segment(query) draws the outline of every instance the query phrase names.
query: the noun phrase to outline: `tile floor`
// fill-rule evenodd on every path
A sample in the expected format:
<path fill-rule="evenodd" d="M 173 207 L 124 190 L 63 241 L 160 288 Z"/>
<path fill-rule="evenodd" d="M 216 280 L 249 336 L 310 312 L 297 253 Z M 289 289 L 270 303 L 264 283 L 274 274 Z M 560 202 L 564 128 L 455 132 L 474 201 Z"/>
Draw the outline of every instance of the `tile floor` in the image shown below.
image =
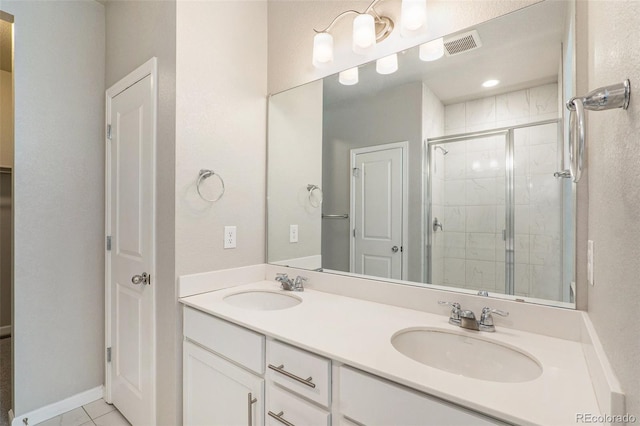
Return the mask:
<path fill-rule="evenodd" d="M 117 410 L 113 405 L 108 404 L 102 399 L 100 399 L 68 412 L 38 424 L 38 426 L 130 426 L 130 424 Z"/>

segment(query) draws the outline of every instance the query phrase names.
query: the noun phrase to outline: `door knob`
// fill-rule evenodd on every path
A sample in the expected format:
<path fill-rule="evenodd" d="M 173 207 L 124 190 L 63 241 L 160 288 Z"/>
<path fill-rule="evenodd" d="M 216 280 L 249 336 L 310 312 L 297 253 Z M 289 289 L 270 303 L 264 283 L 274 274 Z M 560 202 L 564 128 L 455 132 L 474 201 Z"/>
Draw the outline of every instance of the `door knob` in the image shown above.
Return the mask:
<path fill-rule="evenodd" d="M 147 285 L 150 284 L 150 275 L 145 272 L 144 272 L 140 275 L 135 275 L 131 278 L 131 282 L 136 285 L 143 284 Z"/>
<path fill-rule="evenodd" d="M 391 249 L 393 253 L 397 253 L 399 251 L 399 247 L 397 246 L 393 246 Z"/>

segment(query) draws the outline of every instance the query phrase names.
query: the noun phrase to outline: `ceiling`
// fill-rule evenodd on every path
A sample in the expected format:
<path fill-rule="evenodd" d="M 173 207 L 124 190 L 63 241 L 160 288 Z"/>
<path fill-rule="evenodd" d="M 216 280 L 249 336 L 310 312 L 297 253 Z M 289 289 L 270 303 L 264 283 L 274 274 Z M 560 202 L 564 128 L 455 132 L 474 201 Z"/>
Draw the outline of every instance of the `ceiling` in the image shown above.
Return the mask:
<path fill-rule="evenodd" d="M 566 2 L 546 1 L 462 31 L 477 30 L 482 43 L 480 48 L 453 56 L 446 56 L 434 62 L 422 62 L 418 56 L 418 46 L 398 53 L 399 71 L 390 75 L 380 75 L 375 70 L 375 61 L 359 68 L 359 83 L 351 87 L 339 84 L 337 74 L 324 79 L 325 105 L 332 104 L 375 93 L 395 86 L 421 81 L 446 105 L 557 81 L 560 68 L 561 53 L 565 22 Z M 500 85 L 492 89 L 482 88 L 481 83 L 489 79 L 500 79 Z"/>

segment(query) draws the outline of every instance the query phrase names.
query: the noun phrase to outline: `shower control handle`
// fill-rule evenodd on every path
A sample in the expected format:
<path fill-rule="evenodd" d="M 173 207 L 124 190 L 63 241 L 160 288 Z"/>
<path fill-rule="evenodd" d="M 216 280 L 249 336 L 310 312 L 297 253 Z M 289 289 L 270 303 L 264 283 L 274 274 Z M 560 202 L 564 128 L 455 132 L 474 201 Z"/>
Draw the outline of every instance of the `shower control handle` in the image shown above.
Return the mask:
<path fill-rule="evenodd" d="M 443 226 L 441 222 L 440 223 L 437 217 L 433 219 L 433 231 L 436 232 L 439 227 L 440 231 L 443 231 Z"/>

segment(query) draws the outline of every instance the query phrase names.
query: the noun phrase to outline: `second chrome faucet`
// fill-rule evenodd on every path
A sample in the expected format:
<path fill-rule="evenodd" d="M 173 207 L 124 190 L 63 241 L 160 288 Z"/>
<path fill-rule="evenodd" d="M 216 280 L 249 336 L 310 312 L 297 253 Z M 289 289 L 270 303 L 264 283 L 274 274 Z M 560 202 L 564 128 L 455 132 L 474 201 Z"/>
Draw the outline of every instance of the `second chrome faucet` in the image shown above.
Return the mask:
<path fill-rule="evenodd" d="M 309 279 L 298 275 L 294 280 L 289 278 L 287 273 L 277 273 L 275 280 L 281 283 L 281 288 L 287 291 L 296 291 L 300 292 L 304 291 L 304 283 Z"/>
<path fill-rule="evenodd" d="M 438 304 L 443 305 L 448 305 L 452 307 L 449 319 L 449 323 L 466 329 L 491 332 L 495 332 L 495 328 L 492 315 L 494 313 L 501 316 L 509 316 L 508 312 L 486 307 L 483 308 L 479 322 L 476 318 L 474 313 L 470 310 L 462 310 L 460 304 L 456 302 L 439 301 Z"/>

